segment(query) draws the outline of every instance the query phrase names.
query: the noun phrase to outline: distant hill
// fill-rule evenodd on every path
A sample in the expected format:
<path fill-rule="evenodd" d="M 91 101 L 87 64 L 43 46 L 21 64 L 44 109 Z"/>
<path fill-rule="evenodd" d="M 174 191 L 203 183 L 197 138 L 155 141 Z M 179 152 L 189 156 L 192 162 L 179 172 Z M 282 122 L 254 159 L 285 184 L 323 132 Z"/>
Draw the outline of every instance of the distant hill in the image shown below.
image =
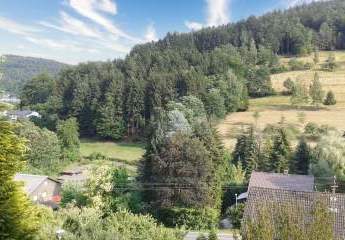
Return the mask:
<path fill-rule="evenodd" d="M 2 55 L 1 58 L 0 72 L 2 73 L 2 78 L 0 78 L 0 89 L 8 91 L 14 93 L 18 93 L 27 80 L 31 79 L 34 76 L 43 72 L 53 75 L 55 75 L 62 69 L 69 66 L 66 64 L 51 60 L 41 58 L 27 57 L 12 55 Z"/>

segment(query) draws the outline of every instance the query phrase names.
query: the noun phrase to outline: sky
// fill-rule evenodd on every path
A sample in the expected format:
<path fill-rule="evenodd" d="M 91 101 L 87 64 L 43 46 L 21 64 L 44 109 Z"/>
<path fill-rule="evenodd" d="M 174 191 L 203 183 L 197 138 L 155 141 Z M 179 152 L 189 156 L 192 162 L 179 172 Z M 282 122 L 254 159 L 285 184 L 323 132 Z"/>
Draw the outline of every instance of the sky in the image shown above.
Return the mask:
<path fill-rule="evenodd" d="M 0 0 L 0 54 L 12 54 L 46 58 L 72 64 L 89 61 L 111 60 L 115 58 L 123 58 L 134 45 L 157 40 L 164 37 L 168 32 L 184 32 L 195 31 L 204 27 L 221 25 L 240 20 L 253 15 L 259 16 L 266 12 L 276 9 L 285 9 L 300 4 L 319 0 Z"/>

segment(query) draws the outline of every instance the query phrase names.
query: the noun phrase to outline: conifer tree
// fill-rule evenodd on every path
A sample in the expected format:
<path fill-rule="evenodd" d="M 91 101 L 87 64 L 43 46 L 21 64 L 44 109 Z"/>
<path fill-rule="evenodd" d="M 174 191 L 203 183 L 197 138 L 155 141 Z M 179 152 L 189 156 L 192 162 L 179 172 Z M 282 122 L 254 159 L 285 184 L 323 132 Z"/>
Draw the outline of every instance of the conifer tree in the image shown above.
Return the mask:
<path fill-rule="evenodd" d="M 289 140 L 288 140 L 286 132 L 283 128 L 280 128 L 277 133 L 274 137 L 273 144 L 272 152 L 270 158 L 274 170 L 279 173 L 284 172 L 284 170 L 288 170 L 290 166 L 291 151 L 290 146 Z"/>
<path fill-rule="evenodd" d="M 294 155 L 293 161 L 291 161 L 291 165 L 290 167 L 292 171 L 298 174 L 300 174 L 307 175 L 309 170 L 309 165 L 312 159 L 310 147 L 308 145 L 305 138 L 303 137 L 300 138 L 300 139 Z"/>
<path fill-rule="evenodd" d="M 324 92 L 322 89 L 322 87 L 321 82 L 320 82 L 318 73 L 315 73 L 314 78 L 310 86 L 309 92 L 312 100 L 312 102 L 315 106 L 319 106 L 319 104 L 321 104 L 324 97 Z"/>
<path fill-rule="evenodd" d="M 34 239 L 38 228 L 38 216 L 35 207 L 31 205 L 31 203 L 23 191 L 20 183 L 14 181 L 15 174 L 22 170 L 24 162 L 23 157 L 26 148 L 25 147 L 24 140 L 15 135 L 13 127 L 7 122 L 0 120 L 0 201 L 0 239 L 18 239 L 29 240 Z"/>
<path fill-rule="evenodd" d="M 123 83 L 122 77 L 120 73 L 115 73 L 116 75 L 112 77 L 111 82 L 110 82 L 105 94 L 105 100 L 100 104 L 98 112 L 98 116 L 96 122 L 96 127 L 97 133 L 101 136 L 106 138 L 110 138 L 116 140 L 120 139 L 123 136 L 125 129 L 123 117 L 123 113 L 122 109 L 123 107 L 122 94 L 123 90 L 122 81 Z"/>

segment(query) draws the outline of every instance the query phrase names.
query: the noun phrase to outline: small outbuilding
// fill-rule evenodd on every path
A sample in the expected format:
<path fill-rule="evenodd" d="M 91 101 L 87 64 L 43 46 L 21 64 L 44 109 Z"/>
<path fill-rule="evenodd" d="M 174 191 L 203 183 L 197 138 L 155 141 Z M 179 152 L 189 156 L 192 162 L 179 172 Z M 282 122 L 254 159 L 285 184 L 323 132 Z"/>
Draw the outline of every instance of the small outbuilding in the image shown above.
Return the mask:
<path fill-rule="evenodd" d="M 16 174 L 14 180 L 24 183 L 24 189 L 26 193 L 33 202 L 49 206 L 56 209 L 61 199 L 61 183 L 58 181 L 51 178 L 47 176 L 38 175 L 24 174 Z"/>

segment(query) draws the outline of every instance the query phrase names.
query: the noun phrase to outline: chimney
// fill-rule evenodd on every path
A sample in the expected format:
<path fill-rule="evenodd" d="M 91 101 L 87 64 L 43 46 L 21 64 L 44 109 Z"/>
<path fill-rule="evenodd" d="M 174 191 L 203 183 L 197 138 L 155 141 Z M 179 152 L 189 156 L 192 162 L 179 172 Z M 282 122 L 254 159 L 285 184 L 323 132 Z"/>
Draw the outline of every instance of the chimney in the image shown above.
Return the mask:
<path fill-rule="evenodd" d="M 289 175 L 289 170 L 287 169 L 284 170 L 284 175 Z"/>

